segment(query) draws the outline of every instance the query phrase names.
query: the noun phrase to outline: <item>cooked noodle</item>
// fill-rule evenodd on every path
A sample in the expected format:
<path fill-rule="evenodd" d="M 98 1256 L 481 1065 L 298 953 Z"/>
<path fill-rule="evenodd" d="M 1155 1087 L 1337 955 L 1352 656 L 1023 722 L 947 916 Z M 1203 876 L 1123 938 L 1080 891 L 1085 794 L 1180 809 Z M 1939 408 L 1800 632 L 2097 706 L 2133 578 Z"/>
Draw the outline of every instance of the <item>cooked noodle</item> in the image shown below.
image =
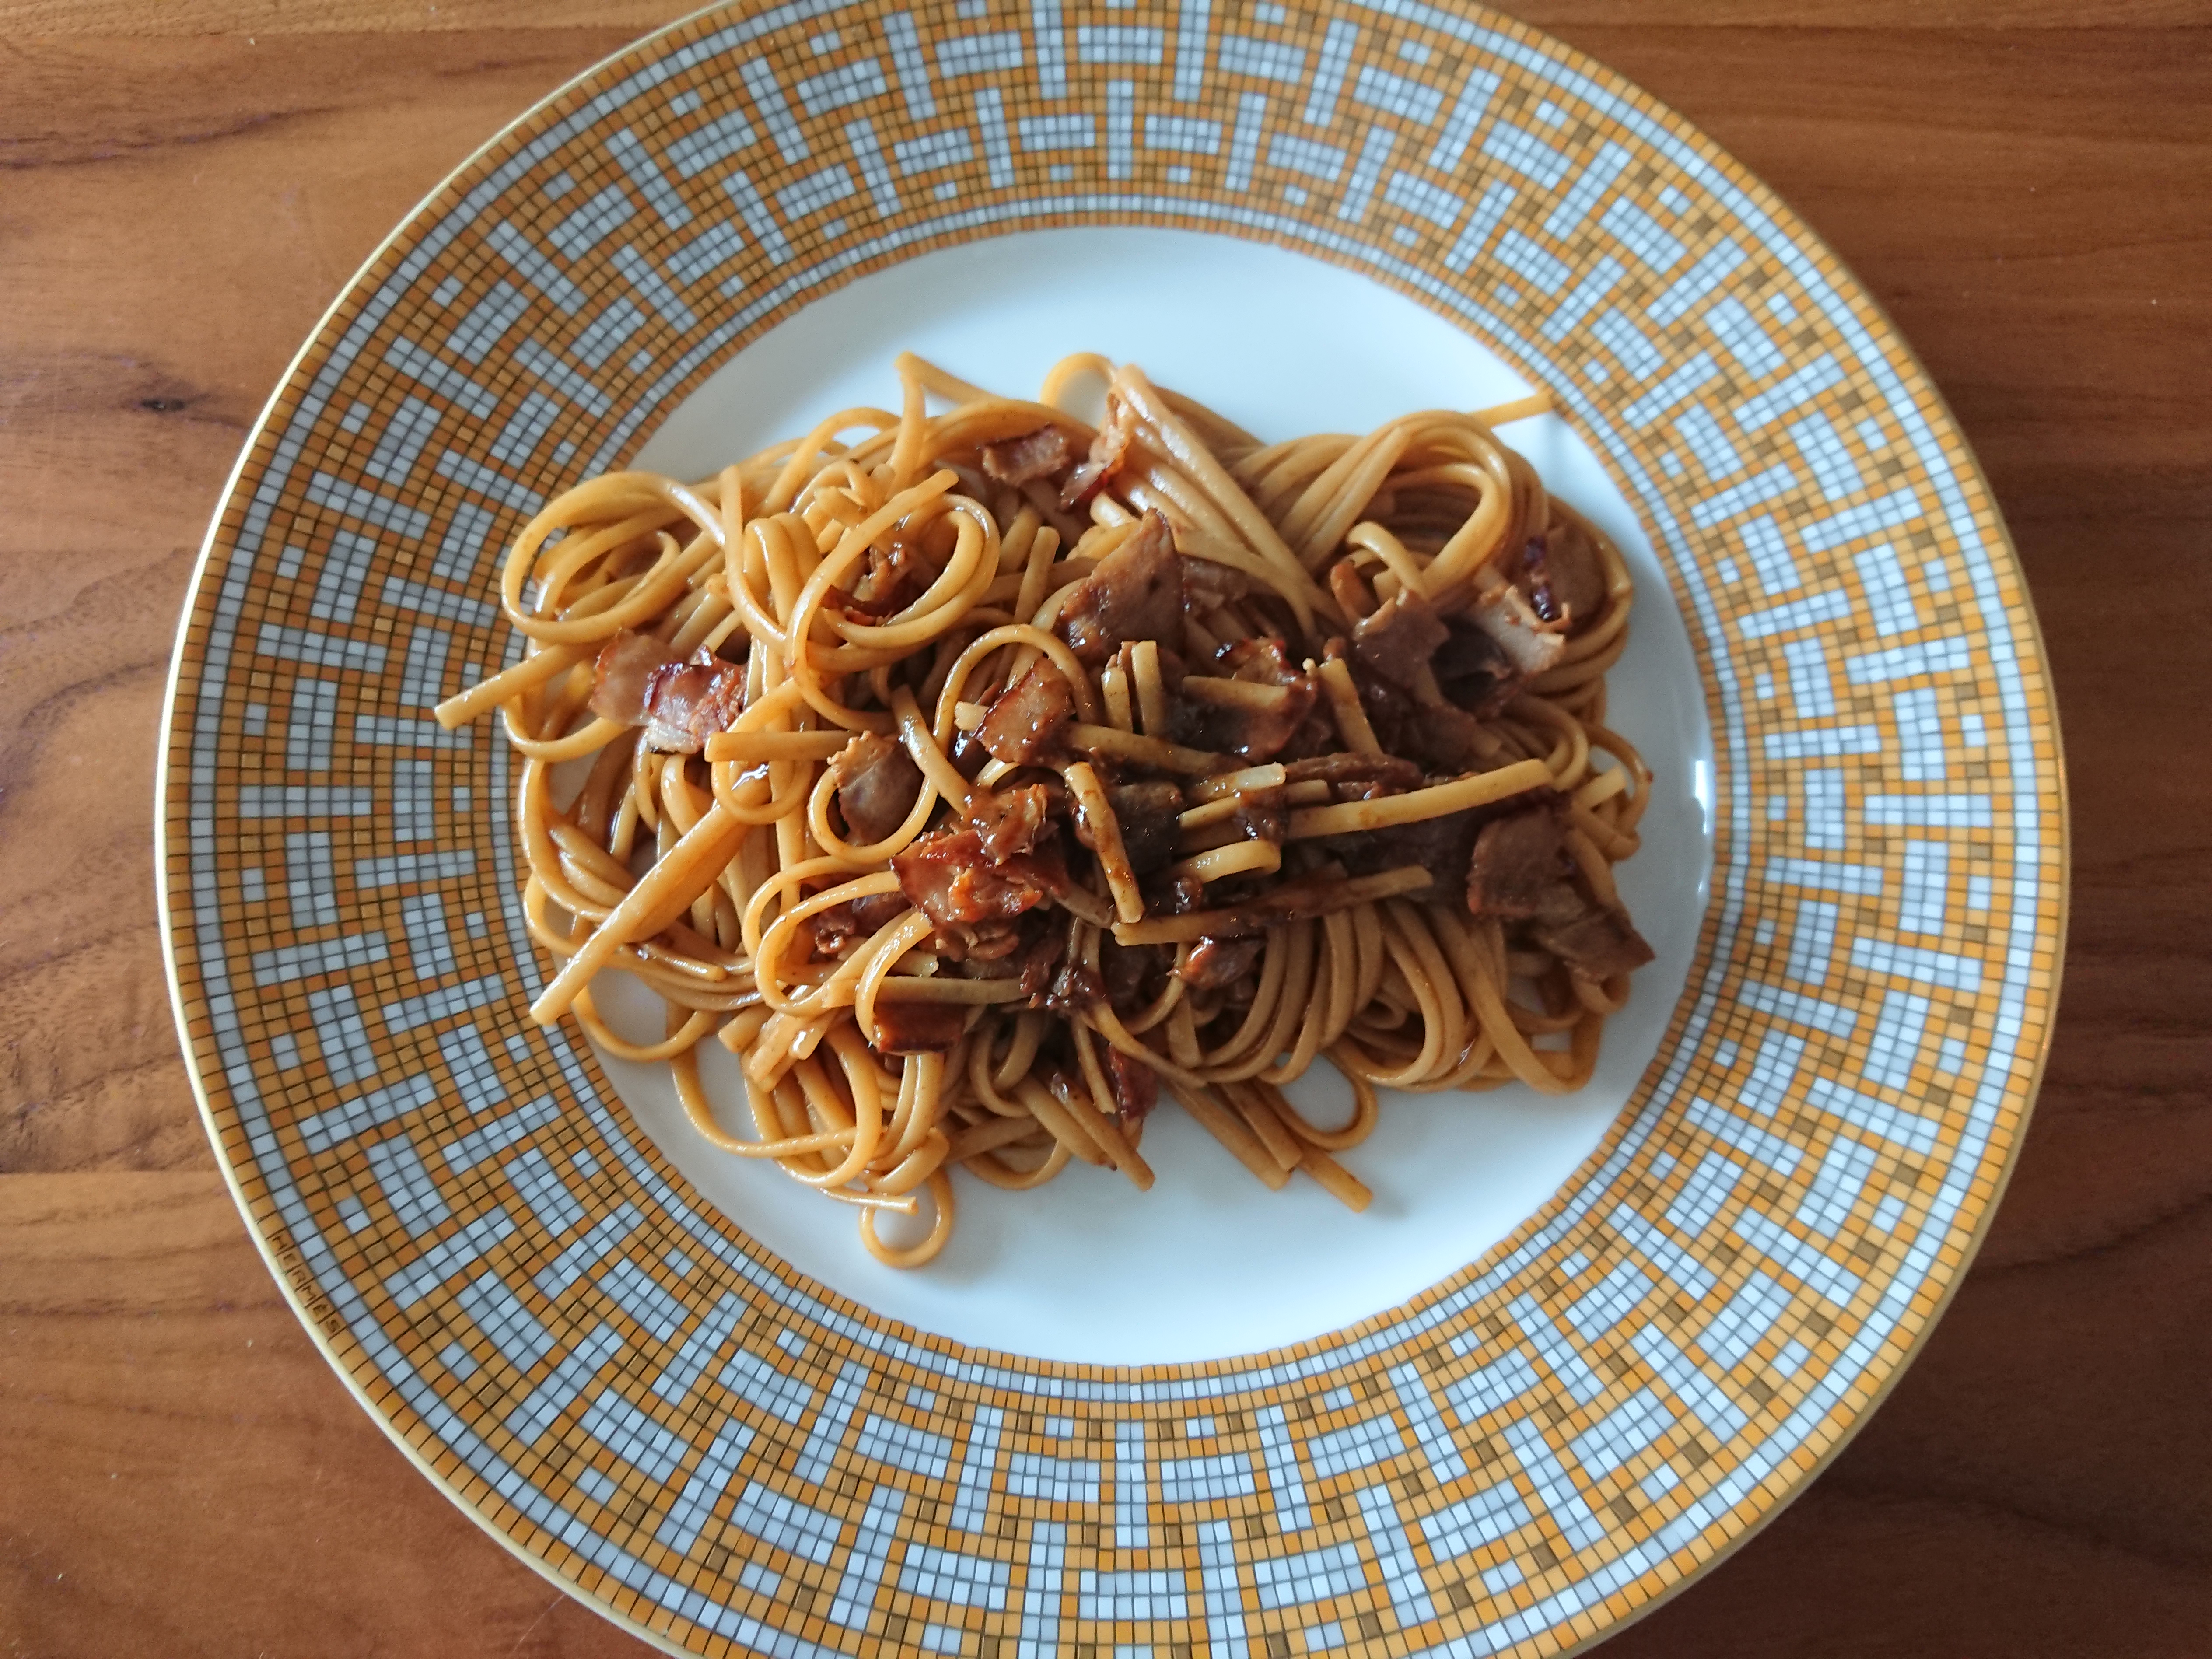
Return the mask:
<path fill-rule="evenodd" d="M 522 902 L 533 938 L 561 966 L 531 1011 L 547 1025 L 570 1013 L 608 1053 L 670 1066 L 692 1126 L 725 1152 L 763 1158 L 857 1212 L 863 1244 L 885 1263 L 917 1266 L 941 1250 L 954 1223 L 953 1166 L 1009 1189 L 1043 1186 L 1076 1159 L 1152 1183 L 1139 1143 L 1161 1089 L 1271 1188 L 1303 1172 L 1356 1210 L 1370 1194 L 1337 1159 L 1375 1125 L 1378 1090 L 1577 1089 L 1646 948 L 1619 906 L 1612 866 L 1634 853 L 1650 773 L 1606 720 L 1606 673 L 1625 647 L 1632 583 L 1617 549 L 1493 434 L 1492 425 L 1544 406 L 1408 415 L 1370 434 L 1263 444 L 1206 409 L 1093 356 L 1063 360 L 1035 403 L 994 397 L 910 356 L 899 359 L 903 411 L 852 409 L 698 485 L 634 471 L 587 479 L 544 507 L 506 555 L 501 600 L 528 654 L 436 710 L 448 729 L 496 708 L 521 761 L 516 822 L 528 863 Z M 665 1037 L 639 1044 L 607 1028 L 590 990 L 603 968 L 633 973 L 665 1001 Z M 696 1047 L 714 1036 L 740 1058 L 750 1134 L 729 1133 L 702 1081 Z M 1325 1056 L 1349 1082 L 1351 1115 L 1335 1128 L 1310 1122 L 1280 1090 Z M 1103 379 L 1108 416 L 1098 431 L 1067 411 L 1070 392 Z M 927 1235 L 902 1246 L 878 1236 L 879 1212 L 925 1212 Z"/>

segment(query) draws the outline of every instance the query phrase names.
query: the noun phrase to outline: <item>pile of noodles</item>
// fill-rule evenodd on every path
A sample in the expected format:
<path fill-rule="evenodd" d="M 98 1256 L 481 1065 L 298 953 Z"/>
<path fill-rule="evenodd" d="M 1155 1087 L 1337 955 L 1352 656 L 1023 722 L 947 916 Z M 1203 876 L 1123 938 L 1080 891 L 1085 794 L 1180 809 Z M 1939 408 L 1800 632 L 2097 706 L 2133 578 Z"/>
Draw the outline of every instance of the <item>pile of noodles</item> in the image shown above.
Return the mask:
<path fill-rule="evenodd" d="M 1606 721 L 1605 674 L 1626 644 L 1632 582 L 1615 548 L 1546 489 L 1492 427 L 1546 405 L 1408 415 L 1370 433 L 1263 443 L 1197 404 L 1091 356 L 1064 360 L 1034 403 L 993 396 L 911 356 L 900 359 L 903 410 L 851 409 L 699 484 L 634 471 L 590 478 L 556 499 L 522 531 L 505 558 L 501 600 L 528 654 L 437 710 L 448 728 L 496 708 L 521 763 L 516 823 L 527 862 L 523 901 L 535 940 L 560 966 L 532 1013 L 549 1025 L 568 1013 L 609 1053 L 667 1065 L 697 1133 L 731 1155 L 773 1159 L 793 1178 L 856 1210 L 866 1248 L 896 1266 L 930 1260 L 954 1225 L 953 1166 L 1002 1188 L 1042 1188 L 1075 1159 L 1152 1181 L 1121 1079 L 1138 1066 L 1270 1188 L 1302 1171 L 1357 1209 L 1368 1192 L 1336 1159 L 1376 1123 L 1378 1090 L 1480 1090 L 1517 1080 L 1551 1094 L 1582 1085 L 1628 981 L 1578 975 L 1434 885 L 1419 864 L 1350 874 L 1323 843 L 1431 813 L 1462 813 L 1542 785 L 1556 792 L 1579 891 L 1617 907 L 1612 866 L 1635 852 L 1650 773 Z M 1094 672 L 1054 629 L 1063 605 L 1151 510 L 1165 514 L 1182 558 L 1227 574 L 1163 648 L 1196 668 L 1238 640 L 1275 638 L 1312 677 L 1341 750 L 1377 751 L 1339 641 L 1365 607 L 1407 591 L 1448 616 L 1507 578 L 1532 537 L 1577 546 L 1599 573 L 1601 599 L 1569 620 L 1559 659 L 1480 724 L 1486 764 L 1400 795 L 1352 801 L 1173 741 L 1158 652 L 1138 646 Z M 903 903 L 893 860 L 1010 770 L 955 763 L 963 731 L 1042 659 L 1067 680 L 1076 708 L 1056 769 L 1097 856 L 1072 860 L 1062 966 L 1104 975 L 1115 951 L 1152 947 L 1154 969 L 1133 1002 L 1045 1000 L 950 958 L 928 915 Z M 601 649 L 628 631 L 742 676 L 742 709 L 694 752 L 665 752 L 590 707 Z M 1188 800 L 1179 869 L 1203 902 L 1168 914 L 1109 872 L 1108 785 L 1125 777 L 1173 777 Z M 983 450 L 1052 426 L 1080 458 L 1100 435 L 1065 405 L 1099 378 L 1127 447 L 1101 489 L 1076 508 L 1048 485 L 994 483 Z M 922 779 L 913 808 L 890 835 L 863 845 L 848 839 L 832 763 L 860 733 L 902 744 Z M 634 1042 L 608 1029 L 592 998 L 593 976 L 608 967 L 634 974 L 665 1000 L 665 1036 Z M 1218 931 L 1259 939 L 1257 960 L 1234 996 L 1191 990 L 1182 973 L 1200 942 Z M 889 615 L 852 602 L 856 586 L 896 537 L 934 574 Z M 919 1002 L 957 1011 L 951 1046 L 901 1054 L 878 1046 L 888 1008 Z M 1325 1055 L 1350 1083 L 1351 1115 L 1338 1127 L 1312 1123 L 1280 1091 Z M 702 1087 L 696 1048 L 715 1036 L 741 1060 L 748 1131 Z M 1223 804 L 1270 789 L 1278 840 L 1235 838 Z M 884 920 L 828 954 L 817 948 L 818 920 L 866 899 Z M 927 1234 L 901 1245 L 878 1236 L 882 1210 L 928 1216 Z"/>

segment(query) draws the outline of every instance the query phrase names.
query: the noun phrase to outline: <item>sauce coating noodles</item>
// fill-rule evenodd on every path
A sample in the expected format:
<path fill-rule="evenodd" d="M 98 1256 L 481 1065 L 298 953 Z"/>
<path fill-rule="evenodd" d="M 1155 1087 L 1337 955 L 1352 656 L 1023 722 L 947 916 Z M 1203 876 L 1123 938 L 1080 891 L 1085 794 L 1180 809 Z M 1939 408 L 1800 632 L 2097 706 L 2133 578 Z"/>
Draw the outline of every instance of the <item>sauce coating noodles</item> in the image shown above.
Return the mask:
<path fill-rule="evenodd" d="M 505 556 L 500 600 L 527 654 L 436 710 L 448 729 L 495 710 L 521 762 L 517 812 L 530 931 L 559 969 L 531 1011 L 544 1024 L 570 1015 L 608 1053 L 669 1066 L 692 1127 L 724 1152 L 764 1159 L 856 1212 L 865 1248 L 893 1266 L 927 1262 L 954 1226 L 953 1168 L 1008 1189 L 1042 1187 L 1079 1159 L 1151 1186 L 1142 1129 L 1164 1094 L 1272 1188 L 1303 1174 L 1357 1209 L 1369 1193 L 1338 1158 L 1376 1124 L 1379 1090 L 1578 1089 L 1647 949 L 1620 907 L 1612 870 L 1635 852 L 1651 775 L 1606 720 L 1606 674 L 1626 645 L 1633 587 L 1618 550 L 1494 434 L 1492 425 L 1546 405 L 1411 414 L 1370 433 L 1264 443 L 1126 364 L 1066 358 L 1033 402 L 994 396 L 903 356 L 901 411 L 854 408 L 699 483 L 628 471 L 579 483 L 526 526 Z M 634 974 L 665 1001 L 664 1036 L 638 1043 L 610 1030 L 591 994 L 602 969 Z M 1281 1091 L 1325 1056 L 1349 1084 L 1350 1115 L 1333 1127 L 1310 1121 Z M 732 1133 L 702 1080 L 697 1047 L 711 1038 L 740 1058 L 749 1133 Z M 1102 426 L 1070 413 L 1071 393 L 1105 382 Z M 902 1243 L 878 1232 L 882 1211 L 928 1218 Z"/>

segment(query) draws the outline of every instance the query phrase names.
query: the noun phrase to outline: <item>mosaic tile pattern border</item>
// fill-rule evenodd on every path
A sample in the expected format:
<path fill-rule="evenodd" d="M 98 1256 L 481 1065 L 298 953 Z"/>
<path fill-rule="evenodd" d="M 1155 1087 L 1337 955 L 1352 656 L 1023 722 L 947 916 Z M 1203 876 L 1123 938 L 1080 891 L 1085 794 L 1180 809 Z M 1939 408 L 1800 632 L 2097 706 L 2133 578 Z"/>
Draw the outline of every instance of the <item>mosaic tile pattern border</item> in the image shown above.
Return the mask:
<path fill-rule="evenodd" d="M 179 1015 L 214 1136 L 250 1222 L 332 1361 L 397 1437 L 488 1527 L 550 1574 L 671 1648 L 702 1653 L 1043 1655 L 1558 1652 L 1595 1637 L 1723 1552 L 1808 1475 L 1893 1376 L 1972 1250 L 2023 1126 L 2049 1031 L 2064 895 L 2063 785 L 2050 690 L 2021 580 L 1981 478 L 1925 377 L 1831 255 L 1735 164 L 1619 78 L 1506 19 L 1395 0 L 1319 4 L 858 0 L 702 14 L 601 67 L 501 135 L 380 252 L 303 354 L 252 441 L 208 547 L 180 648 L 167 754 L 164 871 Z M 1651 530 L 1701 653 L 1721 758 L 1719 862 L 1704 947 L 1652 1075 L 1579 1180 L 1491 1256 L 1396 1310 L 1311 1343 L 1237 1362 L 1115 1371 L 959 1349 L 839 1300 L 700 1209 L 623 1115 L 584 1048 L 519 1018 L 538 971 L 514 906 L 504 747 L 430 722 L 428 706 L 517 647 L 497 624 L 487 556 L 560 480 L 634 451 L 647 422 L 766 325 L 850 276 L 921 251 L 1036 225 L 1212 227 L 1365 271 L 1457 320 L 1553 389 Z"/>

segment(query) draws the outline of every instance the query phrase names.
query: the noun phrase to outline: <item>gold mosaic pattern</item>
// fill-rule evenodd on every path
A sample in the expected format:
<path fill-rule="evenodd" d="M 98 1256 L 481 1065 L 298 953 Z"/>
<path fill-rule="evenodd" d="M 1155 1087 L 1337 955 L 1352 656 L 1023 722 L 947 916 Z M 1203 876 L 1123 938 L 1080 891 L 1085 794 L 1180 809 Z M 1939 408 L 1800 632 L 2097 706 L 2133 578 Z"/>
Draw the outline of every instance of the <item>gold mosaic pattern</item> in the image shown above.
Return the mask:
<path fill-rule="evenodd" d="M 164 865 L 179 1012 L 214 1135 L 251 1223 L 334 1363 L 394 1434 L 487 1526 L 552 1575 L 671 1647 L 699 1652 L 1176 1655 L 1562 1651 L 1664 1594 L 1766 1516 L 1838 1443 L 1903 1361 L 1973 1247 L 2021 1132 L 2049 1031 L 2063 896 L 2062 779 L 2049 689 L 2021 580 L 1980 478 L 1924 376 L 1830 255 L 1734 164 L 1635 89 L 1532 32 L 1488 14 L 1338 0 L 1309 9 L 980 0 L 904 10 L 878 1 L 703 14 L 599 68 L 499 137 L 382 250 L 301 358 L 252 441 L 201 568 L 170 716 Z M 1559 396 L 1651 530 L 1699 649 L 1720 759 L 1716 895 L 1688 988 L 1638 1097 L 1577 1181 L 1500 1249 L 1403 1307 L 1317 1341 L 1245 1361 L 1112 1370 L 963 1350 L 842 1302 L 705 1212 L 621 1111 L 586 1049 L 522 1018 L 539 974 L 514 908 L 506 751 L 487 732 L 440 732 L 428 708 L 517 647 L 496 621 L 489 552 L 561 482 L 622 459 L 658 413 L 775 319 L 857 274 L 922 251 L 1026 227 L 1107 222 L 1212 227 L 1362 270 L 1461 322 Z"/>

